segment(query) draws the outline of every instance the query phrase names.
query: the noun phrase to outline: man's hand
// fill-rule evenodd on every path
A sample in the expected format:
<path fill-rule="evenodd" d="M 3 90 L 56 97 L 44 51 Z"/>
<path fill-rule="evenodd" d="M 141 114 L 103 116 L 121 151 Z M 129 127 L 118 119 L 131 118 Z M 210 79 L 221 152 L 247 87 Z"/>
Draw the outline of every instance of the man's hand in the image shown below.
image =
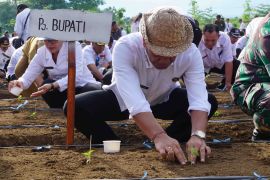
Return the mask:
<path fill-rule="evenodd" d="M 196 160 L 199 156 L 201 162 L 205 162 L 206 157 L 209 157 L 211 153 L 211 149 L 210 147 L 206 145 L 205 140 L 200 138 L 196 136 L 191 136 L 190 140 L 189 140 L 186 145 L 186 149 L 188 156 L 188 160 L 192 163 L 190 164 L 195 164 L 196 162 Z"/>
<path fill-rule="evenodd" d="M 31 97 L 35 97 L 40 96 L 46 93 L 53 88 L 53 85 L 51 84 L 44 84 L 44 85 L 38 88 L 38 91 L 31 94 Z"/>
<path fill-rule="evenodd" d="M 182 165 L 186 164 L 187 160 L 184 153 L 181 148 L 177 140 L 174 139 L 170 137 L 165 133 L 163 133 L 159 135 L 154 139 L 154 141 L 156 149 L 161 155 L 163 159 L 174 162 L 175 160 L 179 161 Z"/>

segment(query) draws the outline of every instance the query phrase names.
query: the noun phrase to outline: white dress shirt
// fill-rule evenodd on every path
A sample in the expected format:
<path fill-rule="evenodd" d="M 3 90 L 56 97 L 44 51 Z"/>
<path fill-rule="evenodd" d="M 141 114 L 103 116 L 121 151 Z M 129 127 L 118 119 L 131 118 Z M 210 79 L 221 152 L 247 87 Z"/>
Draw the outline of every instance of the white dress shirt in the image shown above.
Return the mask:
<path fill-rule="evenodd" d="M 28 17 L 27 23 L 26 20 L 29 13 L 30 13 L 30 9 L 28 8 L 25 9 L 16 16 L 16 20 L 14 28 L 14 30 L 20 38 L 21 37 L 24 41 L 25 43 L 26 41 L 29 36 L 29 24 L 30 18 Z M 24 26 L 25 22 L 26 22 L 25 29 L 24 30 Z"/>
<path fill-rule="evenodd" d="M 0 47 L 0 69 L 1 69 L 3 70 L 8 60 L 10 60 L 11 57 L 15 50 L 15 49 L 14 47 L 10 45 L 6 51 L 4 52 Z"/>
<path fill-rule="evenodd" d="M 16 65 L 21 57 L 23 53 L 22 48 L 23 50 L 23 46 L 21 46 L 21 47 L 15 50 L 10 59 L 10 60 L 9 64 L 7 68 L 7 72 L 6 77 L 11 76 L 9 75 L 14 75 L 15 73 L 15 69 Z"/>
<path fill-rule="evenodd" d="M 68 81 L 68 42 L 64 42 L 59 52 L 56 63 L 53 61 L 51 52 L 44 46 L 40 47 L 37 51 L 37 53 L 32 60 L 22 77 L 18 79 L 23 82 L 24 89 L 27 89 L 40 74 L 46 69 L 48 73 L 49 79 L 55 80 L 59 86 L 59 91 L 61 92 L 67 89 Z M 76 44 L 76 82 L 76 87 L 82 87 L 88 83 L 101 84 L 96 81 L 91 73 L 88 69 L 85 62 L 83 60 L 81 50 L 82 52 L 81 46 L 77 41 Z"/>
<path fill-rule="evenodd" d="M 88 45 L 83 48 L 83 58 L 85 62 L 86 60 L 86 65 L 93 64 L 97 65 L 96 64 L 97 57 L 98 59 L 98 63 L 97 68 L 99 69 L 103 68 L 103 66 L 107 63 L 111 62 L 112 60 L 112 56 L 109 48 L 106 44 L 104 50 L 104 51 L 97 55 L 92 46 L 93 45 Z"/>
<path fill-rule="evenodd" d="M 142 112 L 151 112 L 150 106 L 156 105 L 160 103 L 165 102 L 169 99 L 169 94 L 176 88 L 180 86 L 175 83 L 175 81 L 183 76 L 187 90 L 189 105 L 188 111 L 193 110 L 200 110 L 210 113 L 210 105 L 208 101 L 208 94 L 206 88 L 203 64 L 201 56 L 199 51 L 193 43 L 186 51 L 177 56 L 175 61 L 167 69 L 161 70 L 155 68 L 150 61 L 143 43 L 142 35 L 139 33 L 132 33 L 118 40 L 114 49 L 113 56 L 113 72 L 112 84 L 108 86 L 103 86 L 104 89 L 111 89 L 116 96 L 120 107 L 122 111 L 128 109 L 131 116 L 135 115 Z"/>
<path fill-rule="evenodd" d="M 228 22 L 230 23 L 226 22 L 225 23 L 225 32 L 230 32 L 230 31 L 233 27 L 232 23 Z"/>
<path fill-rule="evenodd" d="M 205 70 L 205 72 L 208 72 L 211 68 L 215 68 L 222 69 L 223 65 L 227 62 L 231 62 L 233 59 L 233 57 L 231 43 L 229 36 L 225 33 L 223 32 L 219 32 L 220 36 L 216 44 L 212 49 L 208 49 L 205 45 L 203 39 L 203 37 L 198 47 L 202 56 Z"/>
<path fill-rule="evenodd" d="M 241 39 L 240 37 L 236 43 L 236 49 L 240 49 L 243 50 L 247 43 L 248 39 L 248 37 L 246 36 L 242 36 Z"/>

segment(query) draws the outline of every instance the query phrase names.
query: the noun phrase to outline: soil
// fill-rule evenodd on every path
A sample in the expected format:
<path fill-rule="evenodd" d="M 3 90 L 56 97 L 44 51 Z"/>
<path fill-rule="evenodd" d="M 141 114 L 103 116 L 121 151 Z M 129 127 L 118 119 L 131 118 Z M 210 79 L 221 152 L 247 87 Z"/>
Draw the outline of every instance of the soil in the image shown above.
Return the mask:
<path fill-rule="evenodd" d="M 68 149 L 64 147 L 53 147 L 47 152 L 32 152 L 32 146 L 49 145 L 64 145 L 66 136 L 66 120 L 62 110 L 50 110 L 42 99 L 28 99 L 30 103 L 21 110 L 17 112 L 9 109 L 6 107 L 15 106 L 21 103 L 7 92 L 5 85 L 0 91 L 0 179 L 78 179 L 125 178 L 141 178 L 146 170 L 149 178 L 175 178 L 197 176 L 251 176 L 254 171 L 265 176 L 270 176 L 270 144 L 262 143 L 251 143 L 250 140 L 253 127 L 252 119 L 241 111 L 237 106 L 226 106 L 232 104 L 230 96 L 227 92 L 223 92 L 211 90 L 216 96 L 220 104 L 218 111 L 209 124 L 207 141 L 211 143 L 213 139 L 220 139 L 231 138 L 232 142 L 230 145 L 210 145 L 212 148 L 212 156 L 204 163 L 182 166 L 177 163 L 169 163 L 162 160 L 159 155 L 154 149 L 150 150 L 143 147 L 142 143 L 146 138 L 135 125 L 133 120 L 129 120 L 118 122 L 108 122 L 122 139 L 122 143 L 126 145 L 121 147 L 121 152 L 114 154 L 104 154 L 102 148 L 95 148 L 90 163 L 86 163 L 86 158 L 81 154 L 89 149 L 85 147 L 76 147 Z M 80 145 L 89 145 L 89 140 L 75 130 L 75 144 Z M 241 123 L 220 123 L 219 120 L 239 120 Z M 214 76 L 207 80 L 211 83 L 219 80 L 219 76 Z M 164 127 L 169 125 L 171 121 L 158 121 Z M 19 125 L 33 125 L 31 126 L 43 125 L 40 127 L 22 127 Z M 30 117 L 36 107 L 37 112 L 34 117 Z M 55 124 L 60 127 L 54 128 Z"/>

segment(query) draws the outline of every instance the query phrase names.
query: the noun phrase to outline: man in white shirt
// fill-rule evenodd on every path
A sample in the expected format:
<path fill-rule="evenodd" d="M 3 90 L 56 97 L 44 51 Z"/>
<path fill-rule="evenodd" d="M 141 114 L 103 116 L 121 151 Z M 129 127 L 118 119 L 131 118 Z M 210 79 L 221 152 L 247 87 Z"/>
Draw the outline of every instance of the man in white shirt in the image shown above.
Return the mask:
<path fill-rule="evenodd" d="M 240 34 L 240 30 L 236 28 L 232 28 L 228 33 L 228 34 L 230 38 L 232 50 L 233 58 L 236 59 L 236 43 L 241 36 Z"/>
<path fill-rule="evenodd" d="M 225 24 L 225 31 L 223 32 L 230 32 L 233 27 L 232 23 L 230 23 L 230 19 L 228 18 L 227 18 Z"/>
<path fill-rule="evenodd" d="M 239 26 L 240 31 L 244 31 L 245 32 L 247 26 L 246 23 L 244 23 L 242 19 L 239 19 L 240 27 Z"/>
<path fill-rule="evenodd" d="M 18 5 L 17 10 L 16 22 L 15 23 L 14 30 L 19 37 L 25 42 L 29 37 L 29 20 L 30 10 L 27 5 L 23 4 L 19 4 L 21 5 Z"/>
<path fill-rule="evenodd" d="M 100 43 L 92 42 L 92 44 L 90 45 L 85 46 L 83 49 L 83 58 L 88 68 L 92 73 L 96 79 L 97 80 L 101 82 L 103 81 L 104 77 L 108 71 L 111 67 L 112 63 L 112 58 L 110 50 L 108 46 L 104 43 Z"/>
<path fill-rule="evenodd" d="M 198 47 L 202 56 L 205 70 L 206 73 L 216 72 L 214 73 L 224 74 L 225 78 L 221 83 L 219 87 L 221 89 L 225 89 L 225 88 L 229 91 L 231 87 L 232 83 L 234 79 L 232 76 L 233 74 L 233 58 L 230 38 L 229 37 L 226 33 L 222 32 L 220 32 L 217 25 L 213 24 L 206 24 L 203 30 L 203 37 Z"/>
<path fill-rule="evenodd" d="M 16 49 L 12 55 L 9 63 L 7 67 L 6 79 L 9 81 L 14 80 L 16 80 L 17 79 L 15 73 L 15 68 L 19 60 L 23 54 L 23 50 L 22 52 L 23 46 L 19 47 L 21 48 Z"/>
<path fill-rule="evenodd" d="M 106 90 L 86 93 L 76 97 L 76 102 L 75 127 L 88 138 L 92 135 L 92 139 L 93 143 L 102 143 L 103 140 L 119 139 L 105 121 L 116 121 L 128 119 L 130 114 L 138 126 L 148 138 L 154 142 L 157 150 L 163 158 L 169 161 L 173 161 L 177 160 L 182 164 L 187 164 L 187 159 L 178 142 L 187 142 L 187 149 L 188 159 L 193 165 L 198 157 L 190 151 L 196 151 L 200 156 L 200 161 L 205 162 L 206 155 L 210 155 L 210 149 L 205 142 L 205 136 L 208 118 L 211 117 L 217 108 L 217 101 L 213 95 L 208 95 L 206 88 L 202 58 L 199 51 L 193 43 L 192 45 L 193 37 L 192 27 L 188 20 L 185 16 L 180 14 L 174 8 L 161 7 L 144 14 L 140 22 L 140 32 L 132 33 L 121 38 L 116 44 L 113 54 L 113 79 L 111 85 L 103 88 Z M 173 120 L 172 124 L 165 130 L 157 122 L 156 118 L 167 120 Z M 185 81 L 186 89 L 180 88 L 176 83 L 182 76 Z M 66 105 L 64 108 L 66 113 Z"/>
<path fill-rule="evenodd" d="M 5 78 L 8 64 L 12 55 L 15 50 L 13 46 L 11 46 L 8 38 L 4 36 L 0 38 L 0 78 Z"/>

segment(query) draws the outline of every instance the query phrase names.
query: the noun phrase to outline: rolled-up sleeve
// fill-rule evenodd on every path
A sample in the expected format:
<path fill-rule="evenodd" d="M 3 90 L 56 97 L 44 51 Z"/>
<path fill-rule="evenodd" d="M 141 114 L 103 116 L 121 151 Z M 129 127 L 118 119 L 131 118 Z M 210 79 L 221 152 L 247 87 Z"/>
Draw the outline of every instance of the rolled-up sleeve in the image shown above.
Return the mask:
<path fill-rule="evenodd" d="M 210 113 L 211 104 L 208 101 L 208 93 L 206 89 L 206 87 L 204 71 L 203 61 L 199 51 L 197 48 L 191 53 L 190 53 L 187 61 L 190 61 L 190 65 L 189 65 L 187 70 L 184 75 L 184 81 L 186 86 L 189 104 L 188 112 L 192 111 L 193 110 L 198 110 Z"/>
<path fill-rule="evenodd" d="M 130 114 L 133 116 L 139 113 L 144 112 L 151 112 L 150 105 L 146 99 L 140 87 L 140 84 L 138 75 L 134 67 L 135 56 L 134 53 L 136 53 L 132 50 L 133 49 L 123 42 L 118 42 L 115 47 L 112 58 L 113 69 L 116 86 L 118 91 Z"/>

